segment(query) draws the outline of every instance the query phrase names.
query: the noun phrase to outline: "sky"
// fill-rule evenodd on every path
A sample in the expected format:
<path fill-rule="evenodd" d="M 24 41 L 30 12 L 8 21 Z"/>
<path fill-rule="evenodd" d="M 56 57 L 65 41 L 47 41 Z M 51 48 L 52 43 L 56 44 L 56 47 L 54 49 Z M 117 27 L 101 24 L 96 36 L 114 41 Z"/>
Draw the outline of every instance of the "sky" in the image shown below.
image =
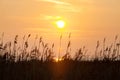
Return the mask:
<path fill-rule="evenodd" d="M 96 44 L 97 39 L 102 41 L 104 37 L 108 37 L 108 42 L 114 40 L 114 36 L 120 34 L 120 0 L 0 0 L 0 34 L 5 33 L 6 40 L 13 39 L 16 34 L 23 36 L 23 35 L 31 33 L 33 35 L 32 38 L 33 40 L 36 34 L 40 35 L 38 36 L 43 36 L 44 40 L 50 44 L 55 43 L 56 48 L 55 51 L 57 53 L 59 45 L 59 40 L 60 34 L 63 34 L 62 43 L 62 51 L 64 54 L 67 45 L 69 32 L 70 33 L 72 34 L 71 38 L 72 46 L 71 44 L 72 51 L 74 51 L 85 45 L 89 52 L 90 55 L 92 51 L 94 51 Z M 55 24 L 55 22 L 60 19 L 64 21 L 65 21 L 65 25 L 64 29 L 60 30 Z"/>

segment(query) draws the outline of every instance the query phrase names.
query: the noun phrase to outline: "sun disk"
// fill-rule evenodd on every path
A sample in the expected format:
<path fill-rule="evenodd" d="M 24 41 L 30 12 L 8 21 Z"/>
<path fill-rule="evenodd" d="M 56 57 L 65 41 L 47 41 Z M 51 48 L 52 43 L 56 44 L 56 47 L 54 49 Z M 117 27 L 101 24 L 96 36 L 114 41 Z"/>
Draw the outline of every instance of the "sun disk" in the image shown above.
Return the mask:
<path fill-rule="evenodd" d="M 60 28 L 64 28 L 65 24 L 66 23 L 62 20 L 60 20 L 56 22 L 57 27 Z"/>

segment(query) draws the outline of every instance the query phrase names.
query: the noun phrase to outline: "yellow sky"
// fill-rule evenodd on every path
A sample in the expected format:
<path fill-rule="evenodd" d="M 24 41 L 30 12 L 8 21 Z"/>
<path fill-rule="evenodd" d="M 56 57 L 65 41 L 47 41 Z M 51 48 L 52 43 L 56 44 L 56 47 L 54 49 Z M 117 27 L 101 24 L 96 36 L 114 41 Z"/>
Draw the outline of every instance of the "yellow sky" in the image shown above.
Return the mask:
<path fill-rule="evenodd" d="M 76 48 L 75 49 L 82 46 L 83 45 L 85 45 L 89 47 L 91 46 L 95 47 L 95 44 L 98 39 L 102 39 L 105 37 L 113 38 L 115 34 L 120 34 L 120 0 L 0 0 L 0 32 L 4 32 L 7 34 L 5 35 L 24 34 L 30 33 L 35 34 L 39 34 L 44 36 L 48 42 L 55 42 L 57 45 L 59 41 L 60 40 L 58 40 L 60 32 L 61 31 L 57 28 L 56 27 L 54 23 L 56 20 L 61 19 L 65 21 L 66 23 L 63 33 L 65 32 L 64 39 L 64 41 L 67 41 L 67 35 L 70 31 L 72 34 L 72 47 Z"/>

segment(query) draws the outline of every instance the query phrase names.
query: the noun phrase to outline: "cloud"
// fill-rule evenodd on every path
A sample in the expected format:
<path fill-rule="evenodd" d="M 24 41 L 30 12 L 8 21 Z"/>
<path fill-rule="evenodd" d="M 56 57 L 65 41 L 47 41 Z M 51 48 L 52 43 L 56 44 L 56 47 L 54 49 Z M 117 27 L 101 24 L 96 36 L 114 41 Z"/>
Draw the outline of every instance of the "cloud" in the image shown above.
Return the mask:
<path fill-rule="evenodd" d="M 41 20 L 50 21 L 54 21 L 62 19 L 62 16 L 53 15 L 45 14 L 41 14 L 37 17 L 36 18 L 36 19 Z"/>
<path fill-rule="evenodd" d="M 55 8 L 56 8 L 57 11 L 62 12 L 80 12 L 80 10 L 79 9 L 74 6 L 76 5 L 74 5 L 68 1 L 64 2 L 66 1 L 54 0 L 38 0 L 36 1 L 49 3 L 54 3 L 56 5 L 51 5 Z M 47 4 L 46 3 L 46 5 L 47 5 Z"/>
<path fill-rule="evenodd" d="M 62 18 L 59 16 L 49 16 L 47 15 L 43 17 L 45 18 L 43 19 L 48 20 L 57 20 Z"/>
<path fill-rule="evenodd" d="M 77 13 L 81 11 L 81 8 L 77 8 L 76 6 L 72 5 L 67 6 L 65 5 L 60 6 L 62 5 L 56 5 L 57 10 L 61 12 L 71 12 L 76 13 L 77 11 Z"/>
<path fill-rule="evenodd" d="M 57 4 L 64 5 L 71 5 L 69 3 L 57 0 L 36 0 L 39 1 L 48 2 Z"/>

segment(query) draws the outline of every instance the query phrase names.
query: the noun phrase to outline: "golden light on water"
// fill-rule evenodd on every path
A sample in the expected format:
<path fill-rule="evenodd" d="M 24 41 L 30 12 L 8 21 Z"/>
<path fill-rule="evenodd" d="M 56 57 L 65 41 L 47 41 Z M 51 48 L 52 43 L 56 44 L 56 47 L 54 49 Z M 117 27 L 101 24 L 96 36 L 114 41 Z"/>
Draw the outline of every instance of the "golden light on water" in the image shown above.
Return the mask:
<path fill-rule="evenodd" d="M 62 29 L 62 27 L 63 29 L 65 25 L 65 21 L 61 20 L 58 20 L 56 23 L 57 27 Z"/>

